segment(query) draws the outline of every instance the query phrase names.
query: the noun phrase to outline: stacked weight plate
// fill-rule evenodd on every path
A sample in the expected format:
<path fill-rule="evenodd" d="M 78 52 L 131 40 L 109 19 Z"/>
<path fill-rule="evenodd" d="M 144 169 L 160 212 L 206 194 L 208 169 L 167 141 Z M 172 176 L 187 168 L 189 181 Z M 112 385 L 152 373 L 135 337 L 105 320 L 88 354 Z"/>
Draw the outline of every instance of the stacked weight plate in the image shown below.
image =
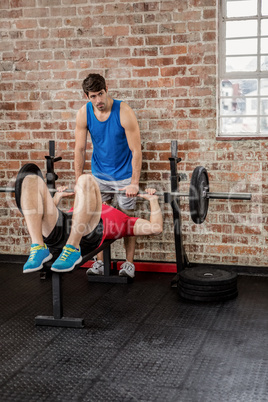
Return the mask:
<path fill-rule="evenodd" d="M 237 274 L 223 269 L 203 267 L 197 267 L 193 268 L 189 268 L 184 270 L 179 273 L 178 290 L 180 296 L 184 299 L 196 301 L 210 302 L 215 301 L 222 301 L 229 300 L 236 297 L 238 295 L 237 286 Z"/>

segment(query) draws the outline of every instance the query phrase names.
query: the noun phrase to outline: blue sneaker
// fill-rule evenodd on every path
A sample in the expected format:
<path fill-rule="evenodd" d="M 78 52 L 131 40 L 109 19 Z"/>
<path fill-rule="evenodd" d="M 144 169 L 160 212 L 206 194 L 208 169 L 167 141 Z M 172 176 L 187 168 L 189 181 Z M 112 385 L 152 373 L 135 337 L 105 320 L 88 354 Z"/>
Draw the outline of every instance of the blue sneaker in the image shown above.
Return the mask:
<path fill-rule="evenodd" d="M 82 259 L 81 254 L 81 250 L 79 246 L 79 249 L 78 249 L 71 245 L 67 245 L 63 247 L 62 253 L 60 255 L 53 264 L 51 268 L 52 271 L 57 272 L 68 272 L 74 269 L 75 266 L 80 263 Z"/>
<path fill-rule="evenodd" d="M 26 263 L 24 264 L 23 269 L 23 273 L 25 273 L 34 272 L 42 269 L 43 267 L 43 263 L 47 262 L 48 261 L 53 257 L 46 245 L 42 246 L 38 244 L 33 244 L 32 243 L 29 257 Z"/>

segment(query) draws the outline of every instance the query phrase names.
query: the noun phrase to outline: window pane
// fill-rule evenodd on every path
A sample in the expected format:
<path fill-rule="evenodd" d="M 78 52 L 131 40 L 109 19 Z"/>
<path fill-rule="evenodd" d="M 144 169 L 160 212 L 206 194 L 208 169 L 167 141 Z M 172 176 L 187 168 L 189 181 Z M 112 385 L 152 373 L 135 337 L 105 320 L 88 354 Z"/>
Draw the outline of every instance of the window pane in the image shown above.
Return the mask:
<path fill-rule="evenodd" d="M 246 115 L 256 115 L 258 111 L 258 99 L 256 98 L 238 97 L 234 97 L 236 98 L 224 98 L 222 99 L 221 108 L 221 114 L 226 116 L 231 115 L 235 115 L 239 116 Z"/>
<path fill-rule="evenodd" d="M 261 41 L 261 51 L 262 55 L 264 53 L 268 53 L 268 38 L 262 38 Z"/>
<path fill-rule="evenodd" d="M 257 85 L 257 80 L 231 80 L 229 81 L 222 81 L 221 90 L 221 115 L 256 115 L 258 111 Z"/>
<path fill-rule="evenodd" d="M 237 17 L 252 16 L 257 15 L 257 0 L 227 0 L 227 17 Z"/>
<path fill-rule="evenodd" d="M 261 133 L 263 134 L 267 134 L 268 132 L 268 117 L 261 117 L 260 124 Z"/>
<path fill-rule="evenodd" d="M 264 19 L 266 20 L 262 20 L 261 23 L 261 35 L 263 36 L 268 35 L 268 19 Z"/>
<path fill-rule="evenodd" d="M 268 71 L 268 56 L 262 56 L 261 59 L 261 71 Z"/>
<path fill-rule="evenodd" d="M 263 115 L 267 116 L 268 118 L 268 97 L 266 98 L 261 98 L 260 101 L 260 114 Z"/>
<path fill-rule="evenodd" d="M 257 56 L 253 57 L 227 57 L 226 60 L 226 72 L 242 71 L 245 72 L 256 71 L 257 67 Z"/>
<path fill-rule="evenodd" d="M 233 133 L 231 134 L 240 133 L 256 133 L 257 129 L 257 118 L 253 117 L 246 117 L 240 116 L 238 117 L 227 117 L 221 118 L 221 132 L 224 133 Z"/>
<path fill-rule="evenodd" d="M 263 0 L 262 3 L 262 15 L 268 15 L 268 4 L 267 0 Z"/>
<path fill-rule="evenodd" d="M 256 79 L 245 79 L 241 80 L 224 80 L 222 81 L 221 90 L 221 96 L 240 96 L 242 95 L 255 96 L 257 92 L 257 88 L 258 84 Z"/>
<path fill-rule="evenodd" d="M 260 124 L 261 132 L 264 133 L 268 133 L 268 97 L 266 98 L 261 98 L 260 103 L 260 114 L 263 115 L 260 120 Z M 268 87 L 266 87 L 266 93 L 268 96 Z"/>
<path fill-rule="evenodd" d="M 257 54 L 257 38 L 255 39 L 249 39 L 227 40 L 226 43 L 226 54 L 228 55 L 232 55 L 253 54 Z"/>
<path fill-rule="evenodd" d="M 257 36 L 257 21 L 255 20 L 247 20 L 245 21 L 227 21 L 226 24 L 226 36 L 227 38 L 234 37 L 242 37 L 253 36 Z"/>
<path fill-rule="evenodd" d="M 260 93 L 263 97 L 264 96 L 268 95 L 268 79 L 261 79 L 260 88 Z"/>

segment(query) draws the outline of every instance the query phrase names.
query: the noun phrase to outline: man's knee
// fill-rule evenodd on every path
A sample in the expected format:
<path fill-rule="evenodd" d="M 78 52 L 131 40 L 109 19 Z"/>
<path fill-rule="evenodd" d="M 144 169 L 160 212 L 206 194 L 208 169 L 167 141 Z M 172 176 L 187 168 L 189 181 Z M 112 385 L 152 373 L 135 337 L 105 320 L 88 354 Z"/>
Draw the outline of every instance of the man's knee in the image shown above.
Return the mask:
<path fill-rule="evenodd" d="M 38 190 L 39 184 L 39 183 L 42 179 L 37 175 L 33 174 L 28 174 L 23 180 L 22 185 L 21 192 L 27 191 L 27 192 L 32 190 L 30 189 L 34 189 L 36 191 L 37 188 Z"/>
<path fill-rule="evenodd" d="M 97 184 L 94 178 L 91 174 L 82 174 L 78 179 L 77 184 L 78 188 L 82 188 L 84 190 L 90 190 L 96 186 Z"/>

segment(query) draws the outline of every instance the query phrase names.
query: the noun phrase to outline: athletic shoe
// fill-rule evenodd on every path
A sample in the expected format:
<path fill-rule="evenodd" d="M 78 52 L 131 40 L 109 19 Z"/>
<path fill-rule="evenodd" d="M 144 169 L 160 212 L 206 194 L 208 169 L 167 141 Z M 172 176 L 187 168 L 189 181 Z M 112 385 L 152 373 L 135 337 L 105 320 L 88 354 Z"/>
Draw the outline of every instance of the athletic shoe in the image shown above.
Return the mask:
<path fill-rule="evenodd" d="M 119 267 L 121 268 L 119 272 L 119 276 L 127 276 L 131 278 L 134 278 L 135 274 L 135 268 L 134 264 L 133 264 L 128 261 L 126 261 Z"/>
<path fill-rule="evenodd" d="M 25 273 L 34 272 L 42 269 L 43 268 L 43 264 L 48 261 L 53 257 L 46 245 L 42 246 L 38 244 L 33 244 L 32 243 L 29 257 L 26 263 L 24 264 L 23 269 L 23 273 Z"/>
<path fill-rule="evenodd" d="M 53 264 L 51 268 L 52 271 L 57 272 L 67 272 L 72 271 L 77 264 L 79 264 L 82 260 L 80 246 L 79 249 L 78 249 L 71 245 L 68 244 L 63 247 L 62 253 L 60 255 Z"/>
<path fill-rule="evenodd" d="M 87 275 L 104 275 L 104 265 L 103 261 L 95 259 L 95 262 L 93 264 L 86 272 Z"/>

